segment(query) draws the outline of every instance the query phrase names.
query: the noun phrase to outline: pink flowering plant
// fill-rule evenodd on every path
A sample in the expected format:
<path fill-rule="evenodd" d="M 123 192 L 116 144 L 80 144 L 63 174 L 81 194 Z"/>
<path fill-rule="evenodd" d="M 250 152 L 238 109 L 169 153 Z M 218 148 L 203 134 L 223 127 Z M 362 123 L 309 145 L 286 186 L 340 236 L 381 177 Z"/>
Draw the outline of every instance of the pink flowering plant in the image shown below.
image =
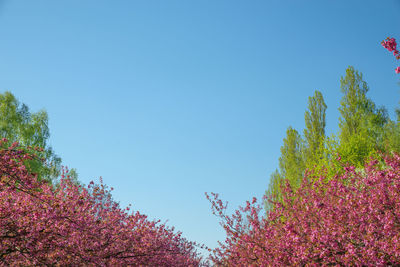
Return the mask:
<path fill-rule="evenodd" d="M 398 50 L 397 49 L 397 44 L 395 38 L 393 38 L 387 37 L 387 39 L 382 41 L 381 43 L 384 48 L 388 50 L 388 51 L 393 53 L 393 57 L 394 55 L 397 60 L 399 60 L 400 58 L 400 54 Z M 398 75 L 400 72 L 400 66 L 398 66 L 395 70 L 395 71 Z"/>
<path fill-rule="evenodd" d="M 227 238 L 218 248 L 214 250 L 211 259 L 218 266 L 325 266 L 329 265 L 340 266 L 400 266 L 400 155 L 384 156 L 382 162 L 372 159 L 361 172 L 350 166 L 344 167 L 344 174 L 329 178 L 321 176 L 318 180 L 308 179 L 308 173 L 305 174 L 301 187 L 294 194 L 289 183 L 281 187 L 284 194 L 283 203 L 275 203 L 275 208 L 267 213 L 266 219 L 259 216 L 260 207 L 255 198 L 230 216 L 226 215 L 226 205 L 219 199 L 217 194 L 207 195 L 212 204 L 213 212 L 221 218 L 221 223 L 226 232 Z"/>
<path fill-rule="evenodd" d="M 138 212 L 131 214 L 128 208 L 122 209 L 111 198 L 111 194 L 103 184 L 96 185 L 92 182 L 88 187 L 83 187 L 72 182 L 68 177 L 68 172 L 64 171 L 59 185 L 55 188 L 44 181 L 39 181 L 36 175 L 27 170 L 23 161 L 35 159 L 35 155 L 19 148 L 18 143 L 14 143 L 9 147 L 0 150 L 0 266 L 197 266 L 201 265 L 201 259 L 195 249 L 198 245 L 185 239 L 178 233 L 157 221 L 149 221 L 145 215 Z M 3 139 L 0 143 L 4 145 L 7 140 Z"/>

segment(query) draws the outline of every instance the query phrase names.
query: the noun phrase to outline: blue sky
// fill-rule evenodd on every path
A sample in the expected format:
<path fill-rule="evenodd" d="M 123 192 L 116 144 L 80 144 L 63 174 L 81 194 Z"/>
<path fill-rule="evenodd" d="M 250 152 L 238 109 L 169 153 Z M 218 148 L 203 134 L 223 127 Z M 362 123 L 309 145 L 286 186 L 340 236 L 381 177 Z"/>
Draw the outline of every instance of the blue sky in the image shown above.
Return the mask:
<path fill-rule="evenodd" d="M 131 203 L 134 209 L 174 226 L 189 239 L 214 247 L 225 236 L 203 192 L 216 192 L 234 208 L 255 196 L 261 198 L 268 185 L 270 174 L 277 168 L 283 138 L 288 125 L 302 132 L 308 97 L 319 89 L 327 102 L 327 134 L 337 132 L 340 97 L 340 78 L 350 64 L 362 72 L 370 87 L 369 97 L 378 105 L 385 105 L 392 117 L 400 99 L 399 75 L 393 73 L 397 63 L 391 54 L 381 47 L 380 41 L 390 36 L 400 39 L 400 0 L 376 1 L 371 0 L 355 1 L 288 0 L 260 1 L 205 0 L 199 1 L 136 1 L 130 0 L 0 1 L 0 92 L 10 91 L 34 112 L 44 108 L 49 114 L 50 143 L 65 165 L 78 170 L 80 180 L 86 184 L 102 176 L 107 185 L 114 187 L 114 199 L 124 207 Z"/>

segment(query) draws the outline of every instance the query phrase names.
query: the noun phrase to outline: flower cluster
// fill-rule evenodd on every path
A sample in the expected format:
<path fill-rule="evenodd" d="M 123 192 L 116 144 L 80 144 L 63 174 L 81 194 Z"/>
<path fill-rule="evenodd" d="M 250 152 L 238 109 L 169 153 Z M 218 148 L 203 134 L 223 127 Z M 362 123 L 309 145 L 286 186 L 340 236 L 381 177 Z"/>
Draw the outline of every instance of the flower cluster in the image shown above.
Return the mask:
<path fill-rule="evenodd" d="M 0 150 L 0 266 L 182 266 L 199 266 L 201 259 L 195 249 L 197 244 L 188 241 L 172 229 L 157 221 L 151 221 L 144 215 L 137 212 L 132 214 L 128 212 L 129 208 L 121 209 L 111 198 L 110 193 L 103 184 L 97 185 L 92 183 L 87 187 L 77 185 L 68 178 L 68 172 L 63 172 L 63 176 L 59 184 L 56 188 L 43 181 L 39 181 L 34 174 L 30 173 L 24 165 L 24 161 L 34 159 L 35 155 L 18 148 L 18 143 Z M 6 141 L 2 140 L 0 145 Z"/>
<path fill-rule="evenodd" d="M 395 56 L 398 61 L 400 58 L 400 54 L 398 50 L 397 49 L 397 44 L 395 38 L 393 38 L 387 37 L 387 39 L 381 42 L 382 46 L 390 52 L 393 52 L 393 56 Z M 395 71 L 398 75 L 400 72 L 400 67 L 397 67 L 395 70 Z"/>
<path fill-rule="evenodd" d="M 356 171 L 354 167 L 343 167 L 345 174 L 327 179 L 321 176 L 317 181 L 307 178 L 310 174 L 306 174 L 300 188 L 294 194 L 289 183 L 282 187 L 284 194 L 283 203 L 275 203 L 275 208 L 267 214 L 266 218 L 259 218 L 260 206 L 253 200 L 230 216 L 225 215 L 226 206 L 215 193 L 210 198 L 214 213 L 219 216 L 227 235 L 226 241 L 213 251 L 212 261 L 219 266 L 326 266 L 330 265 L 339 266 L 398 266 L 400 262 L 400 156 L 384 156 L 384 163 L 374 160 L 367 164 L 362 172 Z"/>

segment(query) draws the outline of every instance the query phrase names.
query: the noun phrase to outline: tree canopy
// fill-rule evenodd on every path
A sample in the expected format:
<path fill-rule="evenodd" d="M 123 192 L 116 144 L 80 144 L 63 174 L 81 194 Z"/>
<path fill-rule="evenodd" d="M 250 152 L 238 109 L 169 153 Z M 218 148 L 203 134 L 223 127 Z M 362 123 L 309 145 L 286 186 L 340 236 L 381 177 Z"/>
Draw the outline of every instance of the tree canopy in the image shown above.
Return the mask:
<path fill-rule="evenodd" d="M 16 141 L 26 149 L 37 147 L 42 148 L 42 151 L 38 151 L 40 157 L 34 160 L 30 160 L 26 162 L 27 167 L 29 167 L 33 173 L 37 173 L 38 179 L 43 179 L 53 183 L 61 173 L 61 158 L 57 155 L 55 153 L 49 143 L 50 132 L 48 125 L 48 114 L 44 109 L 34 113 L 31 113 L 27 105 L 21 104 L 11 92 L 6 91 L 6 92 L 0 95 L 0 137 L 5 138 L 9 141 L 8 145 Z M 76 170 L 72 169 L 72 178 L 76 181 L 77 177 Z"/>
<path fill-rule="evenodd" d="M 294 190 L 299 187 L 306 170 L 312 170 L 313 174 L 308 175 L 309 179 L 316 179 L 321 175 L 326 175 L 328 178 L 343 171 L 336 161 L 337 157 L 357 168 L 362 168 L 370 157 L 377 157 L 383 152 L 400 152 L 400 123 L 390 120 L 386 109 L 382 107 L 377 108 L 375 103 L 367 96 L 369 88 L 361 73 L 351 66 L 346 69 L 345 75 L 340 80 L 340 90 L 342 94 L 341 104 L 339 108 L 340 115 L 339 122 L 339 131 L 337 135 L 326 136 L 325 130 L 326 124 L 326 112 L 327 108 L 321 91 L 315 91 L 314 95 L 309 97 L 308 108 L 305 113 L 305 129 L 301 137 L 295 129 L 289 128 L 283 141 L 279 163 L 279 168 L 271 176 L 269 186 L 266 192 L 267 196 L 273 197 L 278 201 L 282 200 L 280 186 L 288 181 Z M 271 204 L 266 203 L 267 210 L 271 209 Z"/>

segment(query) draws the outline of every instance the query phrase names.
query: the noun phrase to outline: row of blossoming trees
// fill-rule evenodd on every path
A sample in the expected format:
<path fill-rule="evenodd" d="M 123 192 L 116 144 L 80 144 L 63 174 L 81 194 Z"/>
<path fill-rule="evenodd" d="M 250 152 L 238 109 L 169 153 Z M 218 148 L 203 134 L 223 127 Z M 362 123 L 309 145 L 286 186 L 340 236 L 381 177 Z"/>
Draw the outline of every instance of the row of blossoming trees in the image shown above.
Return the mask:
<path fill-rule="evenodd" d="M 201 259 L 196 251 L 197 245 L 184 239 L 181 234 L 156 221 L 149 221 L 146 216 L 139 213 L 129 214 L 129 207 L 123 210 L 111 198 L 110 193 L 103 184 L 97 185 L 91 184 L 85 188 L 68 178 L 68 172 L 64 172 L 58 186 L 53 186 L 44 180 L 38 179 L 37 174 L 30 172 L 25 163 L 29 161 L 36 160 L 35 151 L 20 147 L 16 141 L 10 146 L 4 138 L 0 143 L 0 212 L 0 266 L 197 266 L 201 265 Z"/>
<path fill-rule="evenodd" d="M 289 129 L 280 161 L 283 172 L 274 174 L 272 178 L 276 178 L 275 190 L 271 190 L 266 198 L 268 203 L 266 217 L 260 216 L 262 208 L 255 198 L 231 215 L 226 215 L 227 204 L 222 202 L 216 194 L 206 195 L 212 204 L 214 214 L 220 217 L 227 236 L 225 242 L 220 243 L 220 247 L 213 251 L 212 261 L 218 266 L 400 266 L 400 156 L 399 152 L 400 114 L 396 123 L 389 120 L 384 111 L 376 110 L 373 102 L 364 96 L 368 89 L 360 74 L 350 67 L 346 72 L 347 76 L 341 80 L 344 85 L 342 89 L 347 95 L 343 102 L 341 113 L 345 114 L 342 124 L 341 143 L 335 143 L 324 135 L 326 106 L 319 92 L 310 101 L 310 110 L 307 114 L 311 127 L 305 131 L 307 137 L 314 133 L 319 138 L 307 138 L 304 146 L 299 135 L 294 129 Z M 388 38 L 381 44 L 399 60 L 400 55 L 394 38 Z M 396 67 L 395 72 L 400 74 L 400 67 Z M 295 171 L 300 168 L 305 167 L 305 171 Z M 379 125 L 375 130 L 370 127 Z"/>

